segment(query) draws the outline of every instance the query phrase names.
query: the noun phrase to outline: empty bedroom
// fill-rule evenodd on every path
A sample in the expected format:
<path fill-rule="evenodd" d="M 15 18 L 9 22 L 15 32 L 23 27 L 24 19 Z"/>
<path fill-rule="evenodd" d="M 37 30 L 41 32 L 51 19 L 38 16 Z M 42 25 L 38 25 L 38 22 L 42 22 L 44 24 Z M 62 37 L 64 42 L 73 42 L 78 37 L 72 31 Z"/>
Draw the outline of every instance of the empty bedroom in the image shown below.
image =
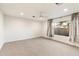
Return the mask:
<path fill-rule="evenodd" d="M 0 56 L 79 56 L 79 3 L 0 3 Z"/>

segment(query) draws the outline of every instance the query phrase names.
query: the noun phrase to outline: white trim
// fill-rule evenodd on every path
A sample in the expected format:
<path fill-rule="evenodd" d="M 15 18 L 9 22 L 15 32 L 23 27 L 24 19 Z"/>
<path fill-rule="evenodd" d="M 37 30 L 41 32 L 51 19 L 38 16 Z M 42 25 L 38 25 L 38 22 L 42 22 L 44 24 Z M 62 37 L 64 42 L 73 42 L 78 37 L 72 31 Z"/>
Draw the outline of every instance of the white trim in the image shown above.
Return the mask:
<path fill-rule="evenodd" d="M 4 43 L 13 42 L 23 40 L 31 39 L 40 37 L 42 36 L 35 36 L 26 38 L 18 39 L 13 40 L 9 41 L 7 41 Z"/>

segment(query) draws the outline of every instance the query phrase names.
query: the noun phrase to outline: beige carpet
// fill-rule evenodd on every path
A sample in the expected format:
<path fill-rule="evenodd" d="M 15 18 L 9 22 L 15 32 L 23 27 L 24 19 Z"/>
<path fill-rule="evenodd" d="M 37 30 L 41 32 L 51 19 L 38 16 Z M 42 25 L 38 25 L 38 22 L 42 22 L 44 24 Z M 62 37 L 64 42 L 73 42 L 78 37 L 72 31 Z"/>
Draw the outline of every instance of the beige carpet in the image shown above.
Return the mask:
<path fill-rule="evenodd" d="M 71 56 L 69 55 L 73 56 L 72 55 L 74 56 L 79 55 L 79 48 L 74 47 L 70 46 L 57 42 L 50 40 L 49 40 L 42 38 L 34 38 L 36 39 L 32 39 L 17 41 L 8 43 L 4 44 L 4 45 L 1 51 L 0 50 L 0 55 L 7 56 Z"/>

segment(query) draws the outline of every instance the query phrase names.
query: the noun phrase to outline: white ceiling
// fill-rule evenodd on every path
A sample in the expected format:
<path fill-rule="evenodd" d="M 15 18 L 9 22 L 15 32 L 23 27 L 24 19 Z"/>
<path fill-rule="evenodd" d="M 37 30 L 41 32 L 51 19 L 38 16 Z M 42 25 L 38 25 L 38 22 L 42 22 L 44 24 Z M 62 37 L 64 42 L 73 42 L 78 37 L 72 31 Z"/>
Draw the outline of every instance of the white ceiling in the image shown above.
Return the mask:
<path fill-rule="evenodd" d="M 77 12 L 79 11 L 79 4 L 77 3 L 63 3 L 62 5 L 58 6 L 54 3 L 0 3 L 0 8 L 3 12 L 4 14 L 12 16 L 20 17 L 32 19 L 37 20 L 47 20 L 49 18 L 55 18 L 67 15 L 72 13 Z M 41 12 L 43 12 L 43 16 L 47 16 L 46 17 L 45 19 L 39 19 L 40 13 Z M 66 12 L 64 12 L 65 7 L 66 8 L 69 10 Z M 20 14 L 20 12 L 23 12 L 24 14 L 22 17 Z M 33 16 L 37 16 L 35 18 L 31 17 Z"/>

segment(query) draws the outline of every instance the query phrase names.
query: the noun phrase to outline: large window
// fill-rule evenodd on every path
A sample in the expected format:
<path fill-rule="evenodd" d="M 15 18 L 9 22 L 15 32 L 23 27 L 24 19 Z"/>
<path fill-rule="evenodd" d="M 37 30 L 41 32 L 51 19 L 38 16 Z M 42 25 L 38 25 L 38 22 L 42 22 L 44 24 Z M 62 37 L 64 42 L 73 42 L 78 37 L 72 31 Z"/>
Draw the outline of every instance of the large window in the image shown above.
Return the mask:
<path fill-rule="evenodd" d="M 54 25 L 54 34 L 58 35 L 69 36 L 69 22 L 65 21 L 60 21 L 62 22 L 55 22 Z"/>

